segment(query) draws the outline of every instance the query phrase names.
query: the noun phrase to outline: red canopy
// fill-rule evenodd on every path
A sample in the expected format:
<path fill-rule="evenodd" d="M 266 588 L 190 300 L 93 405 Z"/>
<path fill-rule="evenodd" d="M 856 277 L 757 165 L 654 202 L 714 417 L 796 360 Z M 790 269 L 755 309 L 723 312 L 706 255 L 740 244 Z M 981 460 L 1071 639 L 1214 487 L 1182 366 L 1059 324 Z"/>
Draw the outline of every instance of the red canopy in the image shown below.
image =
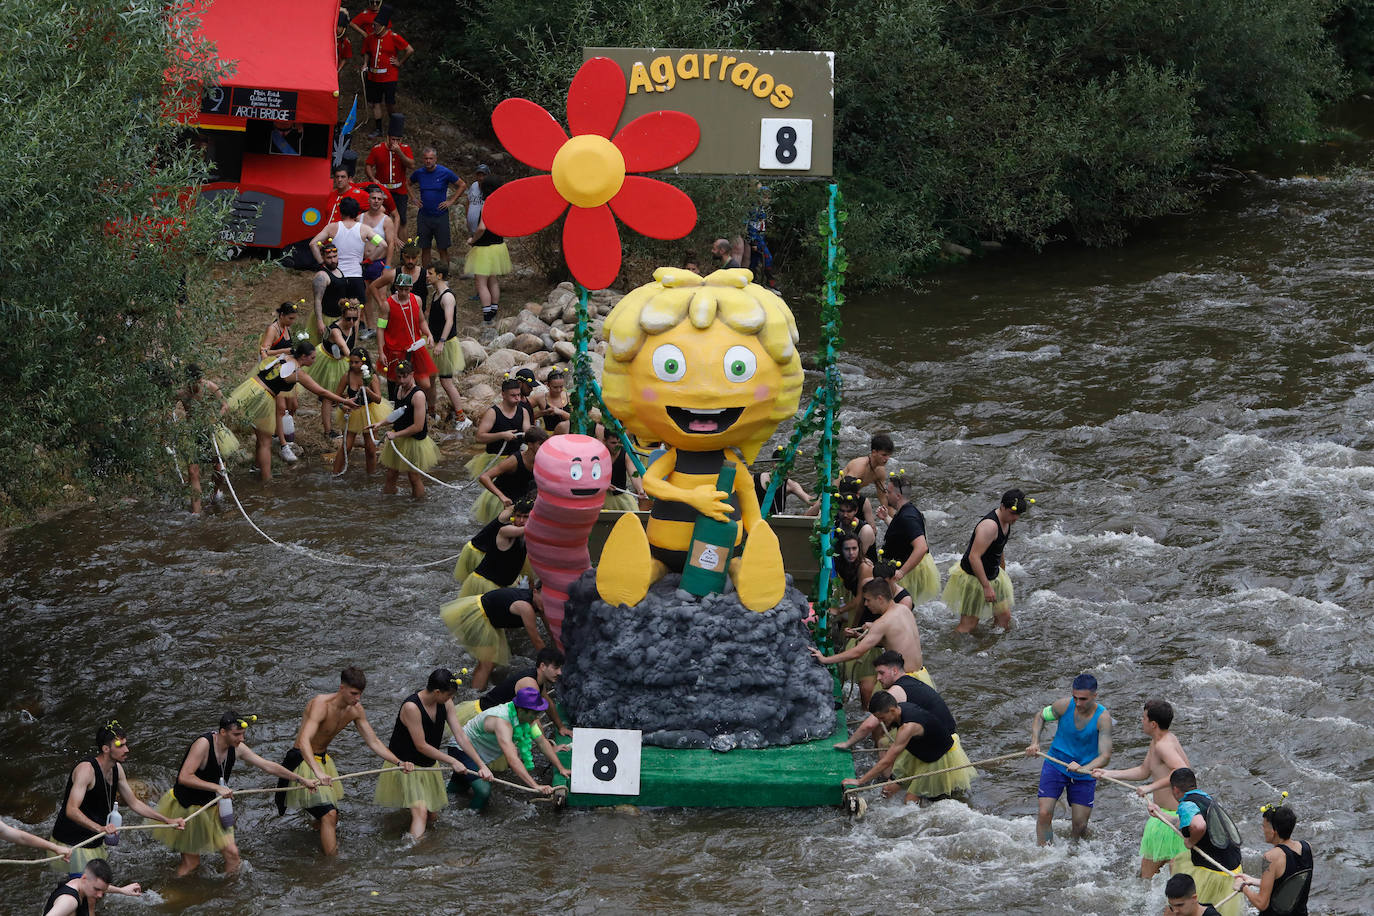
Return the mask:
<path fill-rule="evenodd" d="M 335 36 L 340 0 L 208 0 L 201 9 L 197 36 L 215 42 L 220 60 L 235 62 L 234 72 L 220 88 L 223 94 L 208 102 L 198 121 L 209 124 L 224 124 L 243 118 L 334 124 L 337 120 L 338 83 Z"/>

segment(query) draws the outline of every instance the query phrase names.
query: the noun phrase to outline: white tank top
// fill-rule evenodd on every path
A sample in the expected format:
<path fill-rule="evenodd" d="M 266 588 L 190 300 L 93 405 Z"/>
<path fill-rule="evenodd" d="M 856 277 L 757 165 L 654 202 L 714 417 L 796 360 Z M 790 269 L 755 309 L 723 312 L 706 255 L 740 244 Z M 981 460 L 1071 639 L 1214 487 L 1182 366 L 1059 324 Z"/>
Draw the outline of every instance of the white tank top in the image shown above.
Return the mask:
<path fill-rule="evenodd" d="M 346 227 L 340 224 L 340 230 L 334 239 L 338 252 L 339 268 L 344 277 L 362 277 L 362 261 L 364 249 L 364 243 L 362 235 L 362 225 L 360 221 L 350 227 Z"/>

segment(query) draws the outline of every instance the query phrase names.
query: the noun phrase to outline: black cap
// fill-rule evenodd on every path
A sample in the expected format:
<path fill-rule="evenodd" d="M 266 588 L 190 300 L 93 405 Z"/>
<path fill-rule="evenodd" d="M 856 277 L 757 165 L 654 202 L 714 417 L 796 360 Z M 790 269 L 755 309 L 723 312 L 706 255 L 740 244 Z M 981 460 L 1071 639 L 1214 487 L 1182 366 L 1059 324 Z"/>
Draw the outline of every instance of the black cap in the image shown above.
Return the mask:
<path fill-rule="evenodd" d="M 344 28 L 348 26 L 350 22 L 350 18 L 346 10 L 341 9 L 339 13 L 337 25 L 338 28 Z"/>
<path fill-rule="evenodd" d="M 383 4 L 378 10 L 374 20 L 374 24 L 385 26 L 390 24 L 393 12 L 392 7 L 388 4 Z"/>

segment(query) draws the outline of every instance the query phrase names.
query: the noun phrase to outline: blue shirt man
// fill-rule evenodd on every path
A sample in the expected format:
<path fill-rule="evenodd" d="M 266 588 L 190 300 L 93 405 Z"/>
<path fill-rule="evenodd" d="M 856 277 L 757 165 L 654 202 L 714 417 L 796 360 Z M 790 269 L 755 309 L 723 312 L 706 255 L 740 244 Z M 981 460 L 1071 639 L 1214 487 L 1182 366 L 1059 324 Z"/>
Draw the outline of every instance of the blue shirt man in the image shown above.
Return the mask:
<path fill-rule="evenodd" d="M 438 248 L 440 261 L 446 261 L 451 243 L 449 208 L 466 189 L 467 185 L 456 173 L 437 163 L 437 151 L 432 146 L 422 152 L 422 166 L 411 174 L 409 182 L 418 186 L 420 198 L 416 224 L 423 268 L 429 268 L 431 244 Z"/>

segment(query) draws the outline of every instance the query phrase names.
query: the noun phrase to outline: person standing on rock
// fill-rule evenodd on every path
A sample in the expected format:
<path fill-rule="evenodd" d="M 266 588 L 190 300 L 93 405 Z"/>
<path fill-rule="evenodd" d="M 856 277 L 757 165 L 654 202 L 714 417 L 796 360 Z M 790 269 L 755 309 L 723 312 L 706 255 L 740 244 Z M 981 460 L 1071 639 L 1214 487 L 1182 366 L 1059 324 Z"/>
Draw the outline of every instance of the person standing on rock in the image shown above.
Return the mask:
<path fill-rule="evenodd" d="M 454 378 L 466 367 L 457 333 L 457 308 L 456 297 L 448 283 L 450 268 L 446 261 L 437 261 L 426 269 L 426 282 L 432 292 L 427 314 L 427 321 L 433 342 L 432 349 L 440 384 L 453 406 L 455 426 L 461 429 L 465 420 L 460 397 Z M 430 414 L 437 417 L 438 395 L 432 392 Z"/>
<path fill-rule="evenodd" d="M 498 277 L 510 273 L 512 268 L 509 252 L 503 237 L 489 230 L 480 219 L 467 242 L 471 246 L 464 265 L 464 273 L 474 276 L 477 293 L 482 307 L 482 317 L 485 322 L 495 322 L 499 308 L 500 290 Z M 483 194 L 488 197 L 503 185 L 503 180 L 495 176 L 485 176 L 482 181 Z"/>
<path fill-rule="evenodd" d="M 553 433 L 561 422 L 570 420 L 569 406 L 570 396 L 567 390 L 567 373 L 563 370 L 555 368 L 548 374 L 544 386 L 533 391 L 530 396 L 529 401 L 533 410 L 533 418 L 541 423 L 546 431 Z"/>
<path fill-rule="evenodd" d="M 1003 494 L 1000 504 L 978 522 L 963 555 L 958 563 L 951 566 L 942 598 L 945 604 L 960 616 L 956 632 L 969 633 L 982 621 L 991 620 L 994 625 L 1007 629 L 1011 624 L 1011 609 L 1014 602 L 1014 588 L 1006 572 L 1005 549 L 1011 525 L 1035 503 L 1019 489 L 1012 489 Z"/>
<path fill-rule="evenodd" d="M 421 152 L 422 167 L 410 173 L 409 183 L 417 185 L 419 196 L 416 226 L 422 266 L 428 267 L 431 260 L 430 245 L 437 247 L 440 261 L 448 261 L 451 244 L 450 207 L 466 191 L 466 183 L 451 170 L 438 164 L 437 149 L 428 146 Z"/>
<path fill-rule="evenodd" d="M 485 446 L 485 451 L 477 455 L 466 464 L 466 468 L 474 479 L 492 465 L 519 448 L 519 441 L 533 422 L 530 407 L 520 399 L 521 385 L 518 379 L 509 376 L 501 382 L 501 400 L 489 407 L 480 418 L 475 436 L 477 442 Z"/>

